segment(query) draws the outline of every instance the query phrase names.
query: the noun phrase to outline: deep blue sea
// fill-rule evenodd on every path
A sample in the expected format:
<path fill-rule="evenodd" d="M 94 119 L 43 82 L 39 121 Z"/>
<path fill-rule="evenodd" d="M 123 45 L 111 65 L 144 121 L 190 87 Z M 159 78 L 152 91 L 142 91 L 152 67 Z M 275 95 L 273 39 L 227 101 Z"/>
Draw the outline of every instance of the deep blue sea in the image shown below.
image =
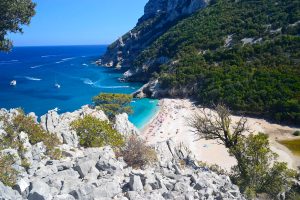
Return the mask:
<path fill-rule="evenodd" d="M 9 53 L 0 53 L 0 108 L 12 108 L 21 107 L 27 112 L 35 112 L 39 117 L 51 109 L 58 108 L 60 113 L 71 111 L 75 110 L 86 104 L 90 104 L 92 97 L 102 92 L 121 93 L 132 93 L 142 85 L 138 83 L 127 83 L 121 82 L 117 79 L 122 75 L 123 72 L 108 68 L 96 66 L 94 63 L 105 51 L 107 46 L 101 45 L 95 46 L 62 46 L 40 47 L 16 47 Z M 157 100 L 143 99 L 139 100 L 135 99 L 132 103 L 135 112 L 130 117 L 130 121 L 140 128 L 154 115 L 157 110 Z M 11 86 L 10 82 L 16 80 L 16 86 Z M 60 88 L 55 87 L 56 84 L 60 85 Z"/>

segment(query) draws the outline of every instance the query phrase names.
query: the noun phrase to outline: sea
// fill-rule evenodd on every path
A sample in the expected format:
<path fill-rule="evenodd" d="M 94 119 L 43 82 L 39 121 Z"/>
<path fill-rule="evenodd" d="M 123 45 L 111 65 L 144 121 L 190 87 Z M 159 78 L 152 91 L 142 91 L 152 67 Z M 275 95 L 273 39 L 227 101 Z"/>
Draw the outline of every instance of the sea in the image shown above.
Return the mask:
<path fill-rule="evenodd" d="M 80 108 L 83 105 L 92 104 L 92 97 L 102 92 L 109 93 L 122 93 L 131 94 L 143 85 L 140 83 L 129 83 L 118 81 L 124 71 L 98 66 L 94 63 L 101 55 L 105 53 L 107 45 L 95 45 L 93 46 L 61 46 L 29 47 L 14 47 L 10 53 L 0 53 L 0 108 L 23 108 L 26 113 L 33 112 L 40 116 L 52 109 L 58 109 L 59 113 L 70 112 Z M 154 116 L 158 109 L 158 100 L 147 99 L 134 99 L 131 103 L 134 112 L 129 116 L 129 120 L 139 128 L 142 129 L 145 124 Z M 16 80 L 16 86 L 9 85 L 12 80 Z"/>

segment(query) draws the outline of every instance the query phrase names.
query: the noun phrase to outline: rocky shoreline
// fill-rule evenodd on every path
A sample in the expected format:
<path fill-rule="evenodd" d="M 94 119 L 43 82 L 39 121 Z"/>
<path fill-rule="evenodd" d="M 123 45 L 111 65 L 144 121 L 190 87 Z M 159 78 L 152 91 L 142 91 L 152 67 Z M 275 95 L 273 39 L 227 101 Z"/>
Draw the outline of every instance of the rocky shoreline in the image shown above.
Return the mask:
<path fill-rule="evenodd" d="M 82 108 L 73 112 L 59 115 L 55 110 L 50 111 L 45 115 L 41 117 L 40 124 L 45 130 L 57 135 L 57 136 L 62 143 L 59 147 L 62 153 L 62 158 L 58 160 L 50 159 L 45 153 L 45 145 L 41 142 L 34 145 L 30 144 L 27 133 L 22 132 L 19 136 L 26 149 L 26 155 L 21 155 L 27 159 L 30 165 L 27 169 L 22 166 L 20 156 L 16 150 L 12 149 L 6 149 L 1 151 L 2 154 L 7 154 L 14 155 L 15 161 L 13 167 L 19 171 L 16 184 L 12 188 L 7 186 L 0 182 L 0 200 L 16 200 L 20 199 L 39 200 L 62 200 L 85 199 L 105 200 L 108 199 L 132 200 L 139 199 L 190 199 L 244 199 L 240 192 L 238 187 L 232 184 L 228 176 L 216 173 L 205 167 L 200 167 L 192 154 L 186 147 L 177 145 L 171 140 L 166 140 L 153 145 L 158 155 L 158 163 L 143 169 L 133 169 L 126 164 L 122 158 L 117 158 L 112 148 L 108 146 L 100 148 L 83 148 L 78 146 L 78 137 L 75 132 L 70 129 L 70 124 L 73 120 L 87 115 L 91 115 L 102 120 L 108 120 L 103 111 L 95 110 L 87 106 L 83 106 Z M 115 129 L 125 135 L 140 134 L 138 130 L 129 122 L 127 114 L 117 115 L 114 125 Z M 14 109 L 9 110 L 1 109 L 0 114 L 5 114 L 11 118 L 19 112 Z M 4 135 L 3 124 L 0 123 L 0 133 Z M 33 113 L 28 114 L 36 119 L 38 119 Z"/>

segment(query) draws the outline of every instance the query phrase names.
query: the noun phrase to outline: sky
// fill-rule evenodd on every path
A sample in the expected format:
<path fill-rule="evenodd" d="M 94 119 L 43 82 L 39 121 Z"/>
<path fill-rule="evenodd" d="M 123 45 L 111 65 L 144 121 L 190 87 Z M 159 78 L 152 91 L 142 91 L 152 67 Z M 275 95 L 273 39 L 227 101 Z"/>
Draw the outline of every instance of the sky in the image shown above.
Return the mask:
<path fill-rule="evenodd" d="M 63 45 L 85 45 L 108 44 L 112 42 L 134 27 L 138 20 L 143 14 L 145 4 L 149 0 L 34 0 L 37 4 L 36 11 L 36 15 L 33 17 L 30 25 L 23 28 L 25 34 L 10 34 L 9 38 L 13 40 L 15 46 L 30 46 Z"/>

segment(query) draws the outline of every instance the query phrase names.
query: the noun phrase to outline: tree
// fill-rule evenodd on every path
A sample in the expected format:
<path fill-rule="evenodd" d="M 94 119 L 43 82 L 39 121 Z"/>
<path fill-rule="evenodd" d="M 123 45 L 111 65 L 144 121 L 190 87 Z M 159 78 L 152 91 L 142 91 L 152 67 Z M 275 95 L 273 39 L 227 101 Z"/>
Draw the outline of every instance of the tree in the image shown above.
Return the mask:
<path fill-rule="evenodd" d="M 247 124 L 247 119 L 243 117 L 237 122 L 232 126 L 232 120 L 230 116 L 230 111 L 224 104 L 220 104 L 215 107 L 215 113 L 209 111 L 208 113 L 205 109 L 201 109 L 200 113 L 194 113 L 194 114 L 189 121 L 189 125 L 195 129 L 195 132 L 199 139 L 215 139 L 224 144 L 226 148 L 234 147 L 237 143 L 239 138 L 245 133 L 250 131 L 246 124 Z"/>
<path fill-rule="evenodd" d="M 115 116 L 115 115 L 123 113 L 131 114 L 133 111 L 132 112 L 132 107 L 129 105 L 132 100 L 132 95 L 124 94 L 104 93 L 102 93 L 97 96 L 93 97 L 93 101 L 95 105 L 96 106 L 100 109 L 104 111 L 105 113 L 109 118 L 109 119 L 113 119 Z"/>
<path fill-rule="evenodd" d="M 250 198 L 255 198 L 257 193 L 265 193 L 269 194 L 272 198 L 276 198 L 280 194 L 290 189 L 293 183 L 293 178 L 295 178 L 296 172 L 293 170 L 288 169 L 287 164 L 282 162 L 278 162 L 277 159 L 278 155 L 271 151 L 268 139 L 268 136 L 262 133 L 255 135 L 251 134 L 247 137 L 240 137 L 237 145 L 231 148 L 230 148 L 229 152 L 237 159 L 237 165 L 233 167 L 232 174 L 233 181 L 240 186 L 241 191 L 242 191 Z"/>
<path fill-rule="evenodd" d="M 79 142 L 81 146 L 86 147 L 101 147 L 106 145 L 110 145 L 114 147 L 118 147 L 122 145 L 124 142 L 123 136 L 114 129 L 112 127 L 107 121 L 102 121 L 92 116 L 88 115 L 84 117 L 85 118 L 75 120 L 71 124 L 71 128 L 76 131 L 76 132 L 80 139 Z"/>
<path fill-rule="evenodd" d="M 245 118 L 241 118 L 239 121 L 232 125 L 232 121 L 230 115 L 230 111 L 223 105 L 219 105 L 215 108 L 216 112 L 208 112 L 204 109 L 199 113 L 195 113 L 189 122 L 190 125 L 196 130 L 195 132 L 200 138 L 209 139 L 214 139 L 228 148 L 230 155 L 234 156 L 237 161 L 237 165 L 232 168 L 232 178 L 235 183 L 240 186 L 242 192 L 243 192 L 250 198 L 254 198 L 257 193 L 266 193 L 274 198 L 281 193 L 289 190 L 292 185 L 292 181 L 295 176 L 295 171 L 287 168 L 287 163 L 277 162 L 277 155 L 271 151 L 267 135 L 260 133 L 256 135 L 251 134 L 247 137 L 243 134 L 250 131 L 246 125 L 247 121 Z"/>
<path fill-rule="evenodd" d="M 22 26 L 23 25 L 29 25 L 31 19 L 35 14 L 35 6 L 37 5 L 30 0 L 1 0 L 0 3 L 0 50 L 7 51 L 11 49 L 12 45 L 12 41 L 6 38 L 7 33 L 11 32 L 14 33 L 23 33 Z"/>

